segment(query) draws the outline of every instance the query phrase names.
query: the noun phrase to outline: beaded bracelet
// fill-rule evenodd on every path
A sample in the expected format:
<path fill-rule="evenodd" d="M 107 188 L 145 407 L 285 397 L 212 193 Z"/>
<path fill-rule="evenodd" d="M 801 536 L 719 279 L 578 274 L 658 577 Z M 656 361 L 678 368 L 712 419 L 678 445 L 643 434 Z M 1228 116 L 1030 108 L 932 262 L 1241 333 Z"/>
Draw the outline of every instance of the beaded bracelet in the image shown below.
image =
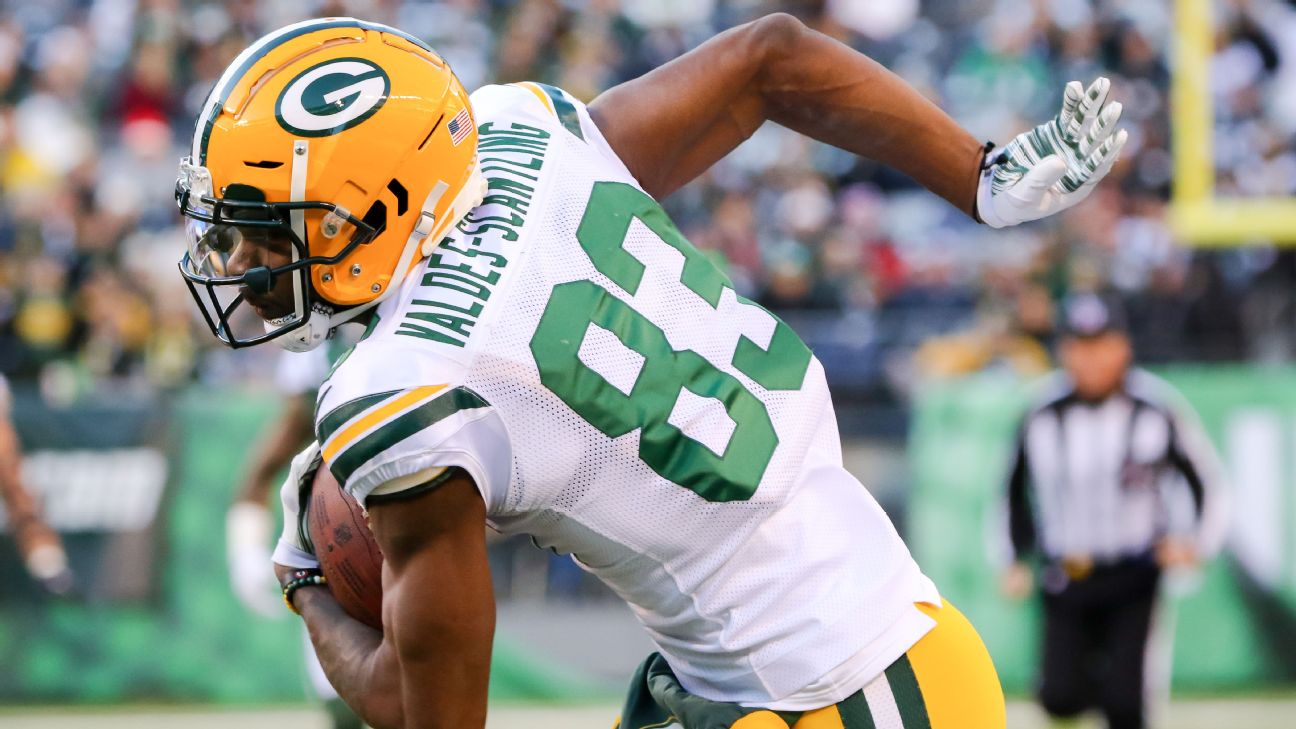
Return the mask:
<path fill-rule="evenodd" d="M 282 592 L 285 605 L 294 613 L 300 615 L 300 611 L 295 606 L 292 600 L 294 593 L 302 587 L 327 585 L 327 581 L 321 570 L 317 568 L 296 570 L 288 575 L 282 586 Z"/>

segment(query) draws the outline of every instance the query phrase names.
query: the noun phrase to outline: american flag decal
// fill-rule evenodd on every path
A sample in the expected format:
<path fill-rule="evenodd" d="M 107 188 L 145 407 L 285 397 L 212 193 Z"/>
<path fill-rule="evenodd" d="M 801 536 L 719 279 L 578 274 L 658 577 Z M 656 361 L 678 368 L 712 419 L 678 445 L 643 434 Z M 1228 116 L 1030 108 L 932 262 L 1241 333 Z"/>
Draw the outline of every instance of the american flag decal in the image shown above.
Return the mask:
<path fill-rule="evenodd" d="M 450 134 L 452 143 L 457 146 L 465 139 L 472 130 L 472 121 L 468 110 L 465 106 L 448 124 L 448 130 Z"/>

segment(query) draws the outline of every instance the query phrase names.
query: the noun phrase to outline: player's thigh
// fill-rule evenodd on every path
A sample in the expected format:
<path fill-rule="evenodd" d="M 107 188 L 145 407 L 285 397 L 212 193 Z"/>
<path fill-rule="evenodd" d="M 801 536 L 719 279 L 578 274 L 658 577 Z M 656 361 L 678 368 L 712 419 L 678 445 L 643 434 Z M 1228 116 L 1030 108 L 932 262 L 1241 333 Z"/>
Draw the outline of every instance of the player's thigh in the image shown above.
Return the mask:
<path fill-rule="evenodd" d="M 794 729 L 1004 729 L 1006 723 L 1004 698 L 994 666 L 978 634 L 959 611 L 946 603 L 939 607 L 919 604 L 921 610 L 936 620 L 936 627 L 860 692 L 833 706 L 805 713 L 794 725 Z"/>
<path fill-rule="evenodd" d="M 997 673 L 987 649 L 975 629 L 962 613 L 946 601 L 941 607 L 920 604 L 919 608 L 936 620 L 936 627 L 907 652 L 907 657 L 921 693 L 931 729 L 1004 729 L 1006 722 L 1004 697 Z"/>

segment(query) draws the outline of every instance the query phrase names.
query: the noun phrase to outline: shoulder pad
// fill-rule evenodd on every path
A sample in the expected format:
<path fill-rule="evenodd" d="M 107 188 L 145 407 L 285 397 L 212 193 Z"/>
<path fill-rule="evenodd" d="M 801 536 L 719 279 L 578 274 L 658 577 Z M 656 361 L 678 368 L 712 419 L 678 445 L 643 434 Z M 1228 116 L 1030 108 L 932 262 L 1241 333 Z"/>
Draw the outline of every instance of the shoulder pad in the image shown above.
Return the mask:
<path fill-rule="evenodd" d="M 434 468 L 460 467 L 468 471 L 490 505 L 504 496 L 509 478 L 511 458 L 506 432 L 498 416 L 485 399 L 462 384 L 462 366 L 453 362 L 379 340 L 361 343 L 336 369 L 325 384 L 316 408 L 316 434 L 324 461 L 346 491 L 363 505 L 374 489 Z"/>
<path fill-rule="evenodd" d="M 352 487 L 352 479 L 364 465 L 379 458 L 402 442 L 465 411 L 488 408 L 486 401 L 467 388 L 441 384 L 378 392 L 358 397 L 339 404 L 317 418 L 316 433 L 324 460 L 340 483 Z"/>

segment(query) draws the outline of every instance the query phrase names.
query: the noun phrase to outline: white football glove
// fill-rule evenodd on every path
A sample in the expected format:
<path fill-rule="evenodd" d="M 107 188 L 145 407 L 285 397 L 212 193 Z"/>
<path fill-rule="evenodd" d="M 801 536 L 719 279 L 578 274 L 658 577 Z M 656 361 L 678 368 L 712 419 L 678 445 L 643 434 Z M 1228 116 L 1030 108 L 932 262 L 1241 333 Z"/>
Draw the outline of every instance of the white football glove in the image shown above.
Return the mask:
<path fill-rule="evenodd" d="M 226 514 L 226 544 L 231 586 L 235 595 L 248 610 L 265 617 L 278 617 L 283 613 L 282 602 L 270 562 L 271 552 L 269 545 L 272 529 L 271 515 L 266 507 L 247 501 L 237 501 Z"/>
<path fill-rule="evenodd" d="M 322 462 L 321 452 L 318 443 L 314 441 L 293 459 L 288 475 L 279 491 L 283 508 L 283 531 L 272 557 L 274 563 L 297 569 L 310 569 L 319 567 L 319 563 L 305 539 L 301 510 L 301 496 L 309 486 Z"/>
<path fill-rule="evenodd" d="M 982 221 L 994 228 L 1002 228 L 1049 216 L 1076 205 L 1090 194 L 1095 186 L 1111 169 L 1127 139 L 1126 130 L 1114 132 L 1122 110 L 1120 102 L 1106 103 L 1111 81 L 1101 76 L 1085 90 L 1077 80 L 1066 85 L 1061 112 L 1053 119 L 1017 136 L 1000 153 L 993 153 L 993 163 L 983 171 L 977 191 L 977 211 Z"/>

